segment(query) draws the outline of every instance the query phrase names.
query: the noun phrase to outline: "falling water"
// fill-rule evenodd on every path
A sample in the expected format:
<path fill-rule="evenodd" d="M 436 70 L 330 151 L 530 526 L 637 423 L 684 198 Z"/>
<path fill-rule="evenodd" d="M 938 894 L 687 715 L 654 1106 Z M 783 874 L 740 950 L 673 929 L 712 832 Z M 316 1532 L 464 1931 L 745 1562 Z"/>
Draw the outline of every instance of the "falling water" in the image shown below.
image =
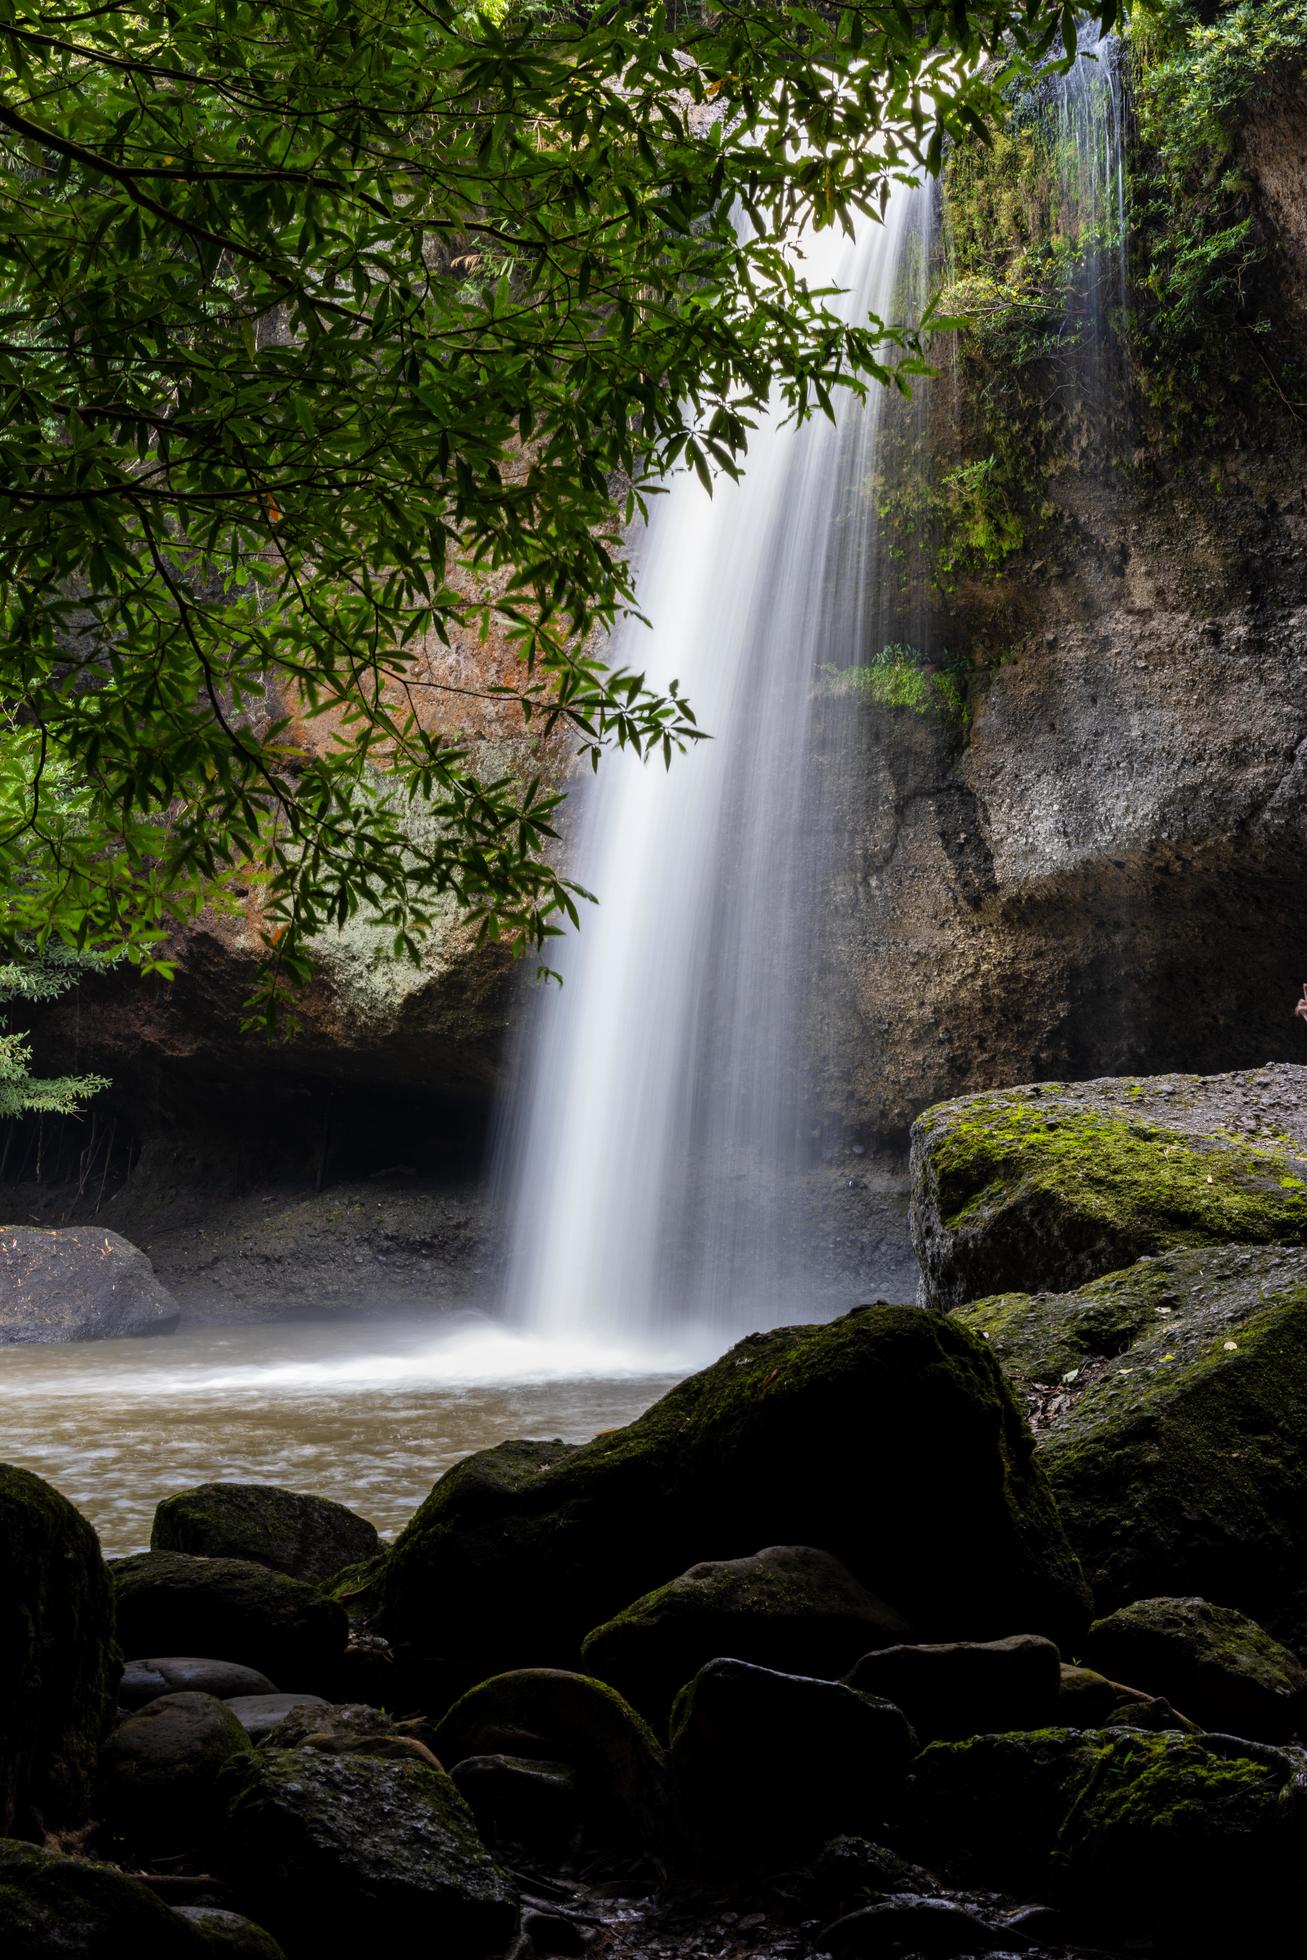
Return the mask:
<path fill-rule="evenodd" d="M 1124 378 L 1122 325 L 1127 301 L 1125 107 L 1122 42 L 1114 35 L 1082 41 L 1077 58 L 1056 84 L 1055 111 L 1060 155 L 1061 230 L 1077 247 L 1077 265 L 1068 289 L 1064 323 L 1068 338 L 1079 348 L 1082 395 L 1091 418 L 1100 423 L 1120 410 Z"/>
<path fill-rule="evenodd" d="M 811 741 L 819 669 L 865 660 L 873 627 L 874 519 L 868 495 L 883 389 L 858 406 L 850 397 L 836 427 L 821 417 L 795 428 L 774 412 L 755 432 L 742 482 L 719 481 L 711 498 L 689 473 L 672 478 L 635 546 L 639 603 L 653 625 L 623 627 L 612 656 L 662 686 L 678 678 L 711 738 L 665 769 L 622 754 L 608 759 L 585 799 L 571 865 L 602 903 L 555 960 L 564 984 L 536 997 L 498 1165 L 510 1233 L 507 1291 L 509 1315 L 548 1336 L 666 1344 L 673 1329 L 704 1328 L 710 1341 L 785 1317 L 814 1318 L 855 1296 L 820 1297 L 830 1235 L 811 1081 L 823 986 L 817 930 L 832 826 Z M 853 240 L 822 232 L 804 243 L 804 270 L 813 286 L 844 288 L 849 316 L 895 318 L 921 299 L 898 289 L 929 207 L 929 191 L 898 186 L 882 224 L 864 223 Z"/>

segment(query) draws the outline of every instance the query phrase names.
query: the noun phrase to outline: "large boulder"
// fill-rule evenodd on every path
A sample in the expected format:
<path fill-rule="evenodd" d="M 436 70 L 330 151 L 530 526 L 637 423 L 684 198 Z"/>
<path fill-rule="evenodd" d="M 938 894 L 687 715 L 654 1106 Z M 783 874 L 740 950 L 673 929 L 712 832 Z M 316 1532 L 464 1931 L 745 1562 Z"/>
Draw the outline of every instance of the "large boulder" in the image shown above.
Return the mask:
<path fill-rule="evenodd" d="M 913 1232 L 927 1304 L 940 1308 L 1014 1289 L 1064 1291 L 1151 1254 L 1183 1246 L 1307 1242 L 1307 1066 L 1279 1065 L 1235 1074 L 1207 1077 L 1175 1075 L 1039 1084 L 960 1098 L 928 1109 L 913 1126 L 911 1163 Z"/>
<path fill-rule="evenodd" d="M 161 1696 L 120 1722 L 104 1748 L 101 1765 L 101 1804 L 108 1821 L 139 1849 L 151 1854 L 177 1851 L 198 1844 L 210 1828 L 217 1775 L 229 1758 L 252 1747 L 243 1726 L 225 1703 L 206 1693 L 180 1692 Z"/>
<path fill-rule="evenodd" d="M 255 1919 L 275 1934 L 292 1958 L 375 1947 L 380 1932 L 386 1952 L 438 1952 L 442 1960 L 495 1960 L 510 1947 L 518 1920 L 514 1889 L 485 1852 L 467 1807 L 447 1775 L 418 1762 L 269 1748 L 232 1761 L 222 1775 L 228 1810 L 218 1858 Z"/>
<path fill-rule="evenodd" d="M 249 1561 L 152 1551 L 113 1561 L 112 1570 L 119 1640 L 128 1651 L 166 1653 L 208 1650 L 299 1689 L 310 1690 L 330 1676 L 348 1640 L 348 1617 L 339 1603 L 319 1597 L 309 1585 Z"/>
<path fill-rule="evenodd" d="M 147 1255 L 116 1233 L 99 1227 L 68 1226 L 55 1229 L 7 1226 L 0 1231 L 0 1344 L 47 1344 L 155 1334 L 170 1332 L 178 1320 L 179 1307 L 155 1276 Z"/>
<path fill-rule="evenodd" d="M 483 1452 L 447 1472 L 397 1541 L 378 1576 L 377 1601 L 380 1630 L 422 1652 L 495 1664 L 572 1662 L 586 1633 L 699 1559 L 732 1560 L 780 1543 L 814 1546 L 843 1561 L 864 1586 L 899 1609 L 922 1637 L 987 1637 L 1005 1634 L 1015 1623 L 1058 1639 L 1074 1639 L 1085 1625 L 1087 1597 L 1020 1414 L 986 1345 L 958 1323 L 908 1307 L 880 1305 L 857 1310 L 828 1325 L 786 1328 L 751 1336 L 706 1370 L 684 1381 L 630 1426 L 529 1464 L 522 1445 Z"/>
<path fill-rule="evenodd" d="M 1307 1252 L 1294 1248 L 1235 1248 L 1161 1255 L 1065 1295 L 1008 1295 L 973 1303 L 952 1315 L 979 1334 L 1026 1396 L 1063 1521 L 1088 1573 L 1100 1611 L 1107 1612 L 1141 1597 L 1195 1595 L 1241 1609 L 1294 1648 L 1307 1640 Z"/>
<path fill-rule="evenodd" d="M 909 1828 L 918 1849 L 968 1881 L 1041 1895 L 1072 1910 L 1079 1920 L 1161 1938 L 1169 1951 L 1258 1952 L 1273 1927 L 1298 1924 L 1307 1898 L 1307 1807 L 1301 1798 L 1302 1755 L 1251 1742 L 1122 1728 L 1095 1730 L 1051 1728 L 1029 1734 L 995 1735 L 929 1745 L 913 1768 Z"/>
<path fill-rule="evenodd" d="M 1307 1672 L 1294 1656 L 1245 1615 L 1200 1598 L 1162 1597 L 1136 1601 L 1097 1621 L 1087 1635 L 1083 1655 L 1090 1666 L 1155 1696 L 1165 1697 L 1207 1728 L 1279 1742 L 1299 1733 L 1307 1714 Z"/>
<path fill-rule="evenodd" d="M 162 1904 L 144 1885 L 112 1868 L 7 1840 L 0 1840 L 0 1951 L 7 1960 L 109 1960 L 109 1956 L 130 1956 L 130 1960 L 201 1960 L 206 1950 L 189 1924 Z"/>
<path fill-rule="evenodd" d="M 722 1871 L 768 1864 L 779 1855 L 803 1854 L 842 1832 L 878 1837 L 882 1824 L 898 1810 L 907 1768 L 918 1744 L 908 1721 L 896 1706 L 838 1682 L 789 1675 L 728 1658 L 711 1661 L 677 1697 L 671 1723 L 671 1761 L 684 1858 L 693 1869 Z"/>
<path fill-rule="evenodd" d="M 94 1530 L 68 1501 L 33 1473 L 0 1465 L 0 1834 L 35 1835 L 85 1820 L 98 1747 L 111 1712 L 116 1663 L 110 1582 Z"/>
<path fill-rule="evenodd" d="M 655 1720 L 665 1717 L 677 1692 L 707 1661 L 723 1655 L 805 1675 L 836 1677 L 867 1651 L 909 1638 L 912 1630 L 900 1614 L 867 1591 L 838 1560 L 809 1546 L 772 1546 L 743 1559 L 702 1562 L 638 1600 L 586 1637 L 581 1658 L 588 1669 L 616 1686 L 638 1708 Z"/>
<path fill-rule="evenodd" d="M 338 1502 L 267 1485 L 233 1482 L 207 1483 L 164 1499 L 156 1508 L 151 1535 L 152 1549 L 252 1561 L 316 1585 L 332 1579 L 344 1566 L 376 1557 L 382 1545 L 374 1525 Z"/>

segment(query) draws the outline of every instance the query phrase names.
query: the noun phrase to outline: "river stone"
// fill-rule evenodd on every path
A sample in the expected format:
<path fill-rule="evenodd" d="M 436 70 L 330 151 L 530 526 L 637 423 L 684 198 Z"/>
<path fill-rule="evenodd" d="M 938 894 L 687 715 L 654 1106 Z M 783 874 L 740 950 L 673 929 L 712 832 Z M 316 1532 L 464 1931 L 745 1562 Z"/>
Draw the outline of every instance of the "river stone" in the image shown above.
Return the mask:
<path fill-rule="evenodd" d="M 1279 1065 L 1210 1078 L 1178 1075 L 1040 1084 L 956 1099 L 928 1109 L 912 1126 L 912 1227 L 927 1304 L 944 1309 L 1010 1289 L 1065 1291 L 1149 1255 L 1180 1247 L 1307 1242 L 1307 1066 Z"/>
<path fill-rule="evenodd" d="M 1201 1733 L 1201 1726 L 1174 1708 L 1170 1702 L 1107 1677 L 1088 1667 L 1063 1664 L 1059 1697 L 1053 1726 L 1090 1728 L 1135 1727 L 1150 1729 L 1173 1729 L 1188 1733 Z"/>
<path fill-rule="evenodd" d="M 210 1906 L 173 1907 L 174 1912 L 196 1935 L 197 1949 L 196 1960 L 202 1955 L 210 1955 L 216 1960 L 273 1960 L 285 1960 L 283 1948 L 263 1929 L 250 1920 L 234 1912 Z"/>
<path fill-rule="evenodd" d="M 897 1707 L 838 1682 L 788 1675 L 728 1658 L 711 1661 L 677 1697 L 671 1723 L 671 1765 L 685 1861 L 699 1871 L 723 1871 L 765 1864 L 778 1855 L 800 1855 L 839 1833 L 879 1836 L 879 1827 L 899 1806 L 907 1767 L 918 1746 L 908 1721 Z"/>
<path fill-rule="evenodd" d="M 562 1670 L 523 1668 L 484 1681 L 459 1699 L 437 1726 L 432 1742 L 439 1761 L 451 1769 L 468 1757 L 497 1753 L 517 1743 L 523 1752 L 563 1760 L 577 1770 L 579 1790 L 588 1822 L 610 1841 L 644 1847 L 662 1842 L 668 1825 L 665 1752 L 647 1724 L 609 1684 Z"/>
<path fill-rule="evenodd" d="M 481 1834 L 489 1843 L 525 1846 L 537 1856 L 556 1859 L 565 1857 L 576 1841 L 585 1819 L 577 1772 L 570 1763 L 504 1753 L 463 1757 L 451 1770 L 452 1779 L 472 1811 Z"/>
<path fill-rule="evenodd" d="M 221 1700 L 243 1695 L 257 1695 L 277 1692 L 273 1682 L 256 1670 L 233 1663 L 199 1657 L 170 1656 L 126 1661 L 118 1686 L 117 1696 L 120 1706 L 135 1710 L 161 1695 L 189 1691 L 211 1695 Z"/>
<path fill-rule="evenodd" d="M 51 1344 L 166 1333 L 175 1328 L 179 1307 L 155 1276 L 147 1256 L 119 1234 L 97 1227 L 66 1226 L 56 1229 L 11 1226 L 0 1229 L 0 1344 Z"/>
<path fill-rule="evenodd" d="M 301 1750 L 262 1750 L 229 1764 L 222 1777 L 228 1808 L 219 1858 L 259 1923 L 268 1926 L 293 1958 L 375 1947 L 380 1932 L 387 1953 L 438 1953 L 443 1960 L 489 1960 L 506 1952 L 514 1936 L 518 1909 L 511 1884 L 489 1858 L 466 1806 L 448 1776 L 419 1763 Z"/>
<path fill-rule="evenodd" d="M 909 1895 L 864 1906 L 822 1929 L 816 1936 L 817 1951 L 836 1960 L 888 1960 L 888 1956 L 909 1953 L 913 1960 L 969 1960 L 994 1951 L 1010 1953 L 1012 1944 L 1010 1929 L 959 1902 L 928 1895 Z"/>
<path fill-rule="evenodd" d="M 250 1749 L 249 1737 L 228 1705 L 209 1694 L 182 1691 L 157 1698 L 119 1723 L 102 1751 L 100 1794 L 105 1815 L 113 1826 L 150 1855 L 175 1851 L 199 1843 L 209 1826 L 218 1771 L 231 1756 Z"/>
<path fill-rule="evenodd" d="M 99 1744 L 112 1710 L 116 1661 L 110 1581 L 93 1528 L 59 1492 L 28 1471 L 0 1465 L 0 1833 L 38 1834 L 85 1822 Z"/>
<path fill-rule="evenodd" d="M 251 1562 L 154 1551 L 112 1561 L 118 1640 L 131 1651 L 183 1651 L 204 1646 L 276 1680 L 294 1681 L 309 1690 L 328 1677 L 346 1647 L 348 1618 L 340 1604 L 319 1597 L 309 1585 Z"/>
<path fill-rule="evenodd" d="M 876 1596 L 892 1601 L 922 1637 L 996 1637 L 1017 1625 L 1072 1641 L 1088 1621 L 1087 1593 L 1034 1455 L 1027 1429 L 985 1344 L 953 1321 L 908 1307 L 875 1305 L 820 1326 L 804 1325 L 750 1336 L 711 1367 L 678 1385 L 635 1422 L 560 1455 L 530 1459 L 521 1446 L 479 1452 L 443 1477 L 385 1559 L 377 1582 L 378 1630 L 422 1652 L 493 1666 L 518 1660 L 571 1662 L 587 1633 L 701 1558 L 734 1559 L 775 1544 L 811 1545 L 841 1560 Z"/>
<path fill-rule="evenodd" d="M 1041 1727 L 1055 1720 L 1061 1685 L 1061 1661 L 1057 1646 L 1039 1636 L 1020 1635 L 993 1642 L 893 1646 L 864 1656 L 847 1676 L 852 1687 L 898 1704 L 922 1739 L 954 1738 L 999 1730 Z"/>
<path fill-rule="evenodd" d="M 262 1742 L 289 1716 L 305 1709 L 316 1711 L 327 1710 L 332 1704 L 316 1695 L 273 1692 L 232 1697 L 225 1704 L 232 1717 L 251 1741 Z"/>
<path fill-rule="evenodd" d="M 1120 1728 L 1093 1730 L 1051 1728 L 1027 1734 L 993 1735 L 927 1746 L 913 1769 L 908 1829 L 920 1852 L 968 1883 L 1039 1894 L 1088 1920 L 1133 1936 L 1156 1934 L 1170 1951 L 1252 1952 L 1262 1945 L 1255 1932 L 1300 1923 L 1307 1869 L 1307 1807 L 1301 1800 L 1302 1753 L 1224 1737 L 1197 1737 Z"/>
<path fill-rule="evenodd" d="M 1039 1451 L 1069 1536 L 1085 1565 L 1101 1613 L 1157 1594 L 1197 1596 L 1237 1607 L 1294 1649 L 1307 1646 L 1307 1294 L 1307 1253 L 1296 1249 L 1236 1247 L 1159 1255 L 1065 1295 L 1008 1295 L 971 1304 L 952 1315 L 982 1336 L 1024 1396 L 1038 1431 Z"/>
<path fill-rule="evenodd" d="M 260 1484 L 216 1481 L 165 1498 L 156 1508 L 151 1535 L 151 1549 L 248 1560 L 314 1584 L 326 1583 L 346 1566 L 375 1558 L 382 1546 L 375 1526 L 343 1505 L 327 1499 Z"/>
<path fill-rule="evenodd" d="M 1272 1741 L 1283 1741 L 1299 1732 L 1307 1709 L 1307 1672 L 1296 1658 L 1247 1616 L 1200 1598 L 1152 1598 L 1132 1603 L 1093 1623 L 1085 1640 L 1084 1659 L 1092 1666 L 1180 1706 L 1204 1727 Z"/>
<path fill-rule="evenodd" d="M 724 1655 L 791 1672 L 834 1678 L 870 1649 L 910 1638 L 912 1629 L 899 1613 L 869 1593 L 835 1557 L 807 1546 L 772 1546 L 744 1559 L 701 1562 L 588 1634 L 581 1650 L 583 1662 L 656 1722 L 664 1718 L 677 1691 L 709 1660 Z"/>
<path fill-rule="evenodd" d="M 6 1960 L 116 1960 L 199 1960 L 196 1938 L 190 1927 L 136 1880 L 106 1866 L 5 1839 L 0 1841 L 0 1951 Z"/>

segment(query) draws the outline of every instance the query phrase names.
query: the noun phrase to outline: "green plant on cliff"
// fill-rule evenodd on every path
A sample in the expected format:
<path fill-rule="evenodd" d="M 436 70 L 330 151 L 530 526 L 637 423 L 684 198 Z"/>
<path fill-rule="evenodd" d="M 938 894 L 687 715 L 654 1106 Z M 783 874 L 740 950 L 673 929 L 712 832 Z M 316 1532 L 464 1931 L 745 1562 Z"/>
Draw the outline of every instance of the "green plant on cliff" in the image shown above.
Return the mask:
<path fill-rule="evenodd" d="M 1277 79 L 1290 76 L 1307 62 L 1307 0 L 1240 0 L 1214 9 L 1185 0 L 1144 0 L 1132 22 L 1130 37 L 1139 151 L 1135 176 L 1139 239 L 1136 268 L 1139 296 L 1140 379 L 1153 402 L 1182 421 L 1199 412 L 1215 417 L 1230 389 L 1251 384 L 1278 386 L 1277 374 L 1290 350 L 1279 344 L 1261 281 L 1268 247 L 1256 224 L 1253 189 L 1240 158 L 1240 132 L 1268 101 Z"/>
<path fill-rule="evenodd" d="M 564 722 L 593 761 L 614 744 L 665 757 L 699 736 L 688 704 L 605 662 L 598 637 L 635 603 L 619 532 L 669 468 L 738 473 L 752 424 L 775 389 L 798 418 L 923 368 L 913 335 L 874 319 L 843 322 L 783 249 L 794 229 L 876 215 L 895 176 L 938 166 L 946 139 L 984 132 L 1012 68 L 1047 52 L 1063 14 L 1048 0 L 893 0 L 564 9 L 404 0 L 185 0 L 51 12 L 46 0 L 0 0 L 0 390 L 8 465 L 0 509 L 0 701 L 18 722 L 0 751 L 10 818 L 0 836 L 0 877 L 22 858 L 0 929 L 134 949 L 147 965 L 168 922 L 196 911 L 225 879 L 259 877 L 275 980 L 302 976 L 308 939 L 366 906 L 405 956 L 449 899 L 519 949 L 547 938 L 578 897 L 548 858 L 555 800 L 537 781 L 482 780 L 441 708 L 441 694 L 513 704 L 536 730 Z M 493 633 L 514 653 L 497 680 L 432 675 L 427 649 Z M 49 821 L 45 771 L 57 760 L 81 786 L 81 823 L 71 832 Z M 416 848 L 405 802 L 435 816 Z"/>
<path fill-rule="evenodd" d="M 17 1117 L 29 1113 L 72 1115 L 78 1113 L 85 1100 L 109 1085 L 108 1078 L 93 1073 L 44 1078 L 32 1076 L 30 1047 L 23 1032 L 0 1031 L 0 1119 Z M 73 986 L 85 969 L 105 963 L 93 955 L 83 955 L 56 942 L 13 961 L 0 963 L 0 1014 L 13 1003 L 34 1003 L 56 999 Z"/>
<path fill-rule="evenodd" d="M 820 671 L 828 687 L 834 692 L 853 695 L 879 708 L 899 709 L 961 725 L 969 718 L 963 670 L 946 655 L 942 666 L 932 665 L 915 647 L 902 643 L 892 643 L 882 648 L 866 665 L 848 668 L 824 667 Z"/>

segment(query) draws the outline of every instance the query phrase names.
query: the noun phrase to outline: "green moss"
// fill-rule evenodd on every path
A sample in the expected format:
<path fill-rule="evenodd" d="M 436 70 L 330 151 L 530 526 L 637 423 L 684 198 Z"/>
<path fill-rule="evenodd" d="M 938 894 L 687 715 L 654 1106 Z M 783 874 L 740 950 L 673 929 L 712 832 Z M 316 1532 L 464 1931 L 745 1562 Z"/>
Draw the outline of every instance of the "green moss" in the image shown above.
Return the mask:
<path fill-rule="evenodd" d="M 956 1312 L 990 1344 L 1040 1420 L 1039 1447 L 1073 1543 L 1085 1563 L 1102 1613 L 1156 1594 L 1198 1595 L 1246 1612 L 1292 1648 L 1307 1635 L 1307 1471 L 1300 1438 L 1307 1433 L 1307 1254 L 1296 1249 L 1230 1247 L 1168 1253 L 1071 1293 L 977 1302 Z"/>
<path fill-rule="evenodd" d="M 1288 1152 L 1217 1130 L 1201 1139 L 1141 1120 L 1082 1111 L 1046 1112 L 1028 1102 L 981 1096 L 971 1099 L 967 1116 L 951 1113 L 943 1123 L 922 1118 L 927 1132 L 938 1130 L 931 1163 L 945 1229 L 956 1230 L 994 1206 L 1010 1202 L 1015 1187 L 1029 1203 L 1046 1198 L 1090 1218 L 1100 1218 L 1125 1240 L 1140 1239 L 1139 1249 L 1198 1243 L 1301 1241 L 1307 1234 L 1307 1196 L 1299 1179 L 1286 1176 Z"/>
<path fill-rule="evenodd" d="M 1302 1830 L 1292 1807 L 1295 1761 L 1288 1754 L 1167 1732 L 1117 1728 L 1098 1731 L 1051 1729 L 1027 1735 L 1000 1734 L 929 1746 L 920 1759 L 916 1781 L 916 1824 L 925 1844 L 964 1859 L 967 1874 L 987 1882 L 1031 1889 L 1104 1920 L 1186 1941 L 1196 1932 L 1218 1939 L 1228 1934 L 1255 1897 L 1269 1924 L 1296 1896 Z"/>
<path fill-rule="evenodd" d="M 438 1483 L 388 1557 L 379 1586 L 381 1630 L 433 1652 L 501 1665 L 574 1662 L 586 1633 L 700 1560 L 737 1558 L 774 1544 L 811 1545 L 840 1557 L 863 1583 L 919 1626 L 988 1634 L 1007 1632 L 1009 1613 L 1051 1633 L 1078 1618 L 1080 1593 L 1045 1492 L 1029 1475 L 1030 1447 L 992 1356 L 964 1330 L 908 1307 L 875 1306 L 824 1326 L 786 1328 L 751 1337 L 676 1388 L 636 1422 L 559 1457 L 533 1464 L 521 1452 L 483 1452 Z M 894 1507 L 868 1507 L 866 1492 L 885 1479 L 901 1493 Z M 922 1563 L 923 1537 L 936 1544 L 938 1556 Z"/>

